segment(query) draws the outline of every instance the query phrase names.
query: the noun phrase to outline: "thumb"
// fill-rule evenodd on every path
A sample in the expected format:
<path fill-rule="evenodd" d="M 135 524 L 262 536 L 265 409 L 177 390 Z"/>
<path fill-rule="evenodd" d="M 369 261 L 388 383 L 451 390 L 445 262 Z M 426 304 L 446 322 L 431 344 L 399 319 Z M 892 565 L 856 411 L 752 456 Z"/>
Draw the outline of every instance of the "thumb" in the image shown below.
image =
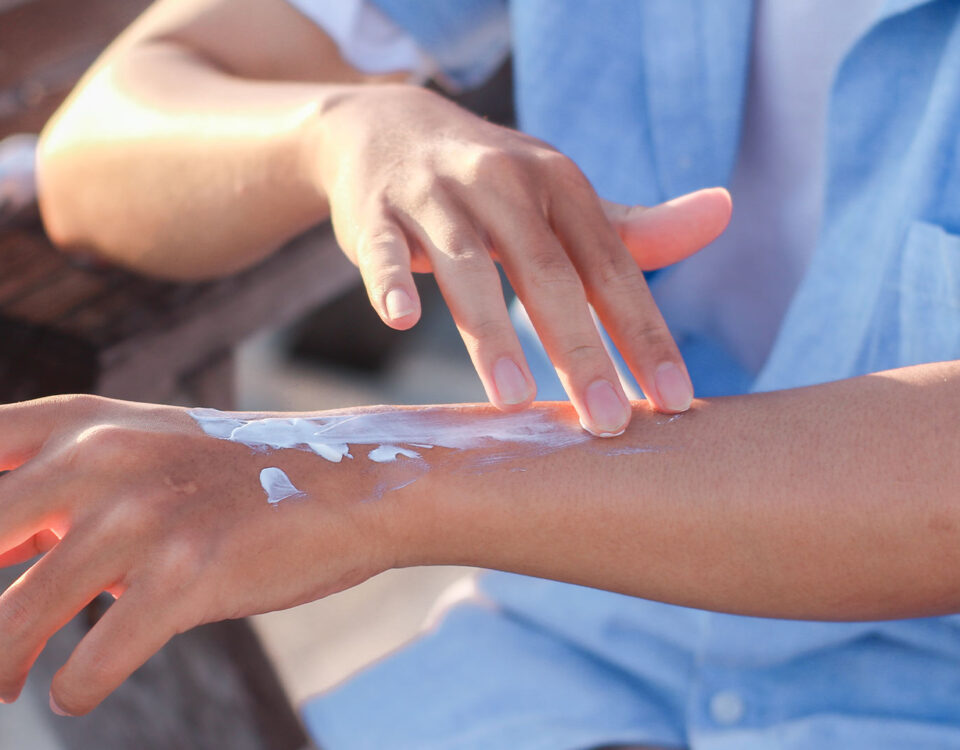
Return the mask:
<path fill-rule="evenodd" d="M 728 225 L 732 210 L 732 200 L 725 188 L 709 188 L 690 193 L 652 207 L 632 206 L 602 201 L 604 211 L 639 266 L 645 270 L 661 268 L 690 256 L 718 237 Z"/>

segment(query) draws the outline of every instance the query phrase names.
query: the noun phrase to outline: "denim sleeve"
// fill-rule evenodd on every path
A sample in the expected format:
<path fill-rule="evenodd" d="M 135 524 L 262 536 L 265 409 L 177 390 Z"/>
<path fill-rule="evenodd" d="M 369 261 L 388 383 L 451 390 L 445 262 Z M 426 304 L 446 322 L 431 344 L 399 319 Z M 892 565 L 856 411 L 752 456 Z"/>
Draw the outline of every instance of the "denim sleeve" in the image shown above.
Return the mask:
<path fill-rule="evenodd" d="M 412 36 L 456 87 L 468 88 L 480 85 L 493 73 L 508 53 L 510 44 L 509 14 L 506 0 L 373 0 L 374 4 L 387 16 Z"/>

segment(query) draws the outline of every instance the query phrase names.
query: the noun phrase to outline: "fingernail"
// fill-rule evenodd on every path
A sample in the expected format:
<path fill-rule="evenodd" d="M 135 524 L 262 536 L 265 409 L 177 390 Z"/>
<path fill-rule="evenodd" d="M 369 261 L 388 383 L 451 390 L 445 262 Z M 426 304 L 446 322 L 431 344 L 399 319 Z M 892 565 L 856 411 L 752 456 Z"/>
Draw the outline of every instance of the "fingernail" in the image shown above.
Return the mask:
<path fill-rule="evenodd" d="M 51 693 L 49 699 L 50 708 L 52 712 L 59 716 L 65 717 L 69 717 L 70 715 L 58 706 Z"/>
<path fill-rule="evenodd" d="M 674 363 L 664 363 L 659 366 L 655 375 L 655 383 L 662 405 L 672 411 L 681 412 L 689 409 L 693 398 L 692 386 L 687 376 Z"/>
<path fill-rule="evenodd" d="M 385 298 L 385 305 L 388 316 L 391 320 L 396 320 L 408 316 L 416 311 L 416 306 L 413 300 L 407 292 L 400 288 L 393 288 L 387 294 Z"/>
<path fill-rule="evenodd" d="M 512 359 L 504 357 L 498 360 L 493 367 L 493 379 L 500 400 L 507 405 L 515 405 L 523 402 L 528 398 L 530 391 L 529 383 L 520 368 Z"/>
<path fill-rule="evenodd" d="M 588 387 L 586 393 L 586 405 L 592 425 L 583 425 L 589 432 L 602 437 L 610 437 L 618 435 L 624 431 L 629 418 L 629 409 L 607 380 L 597 380 Z"/>

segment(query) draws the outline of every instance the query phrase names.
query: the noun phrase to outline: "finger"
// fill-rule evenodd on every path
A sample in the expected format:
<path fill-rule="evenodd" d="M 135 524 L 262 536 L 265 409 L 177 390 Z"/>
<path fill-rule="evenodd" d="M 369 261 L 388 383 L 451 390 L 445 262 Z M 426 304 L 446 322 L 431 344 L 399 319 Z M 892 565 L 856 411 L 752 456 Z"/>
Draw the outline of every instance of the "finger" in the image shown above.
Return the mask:
<path fill-rule="evenodd" d="M 700 250 L 718 237 L 728 225 L 732 210 L 732 199 L 724 188 L 711 188 L 690 193 L 652 207 L 630 206 L 600 200 L 607 217 L 614 225 L 627 249 L 642 269 L 651 270 L 663 267 L 679 261 Z"/>
<path fill-rule="evenodd" d="M 10 550 L 29 540 L 35 534 L 49 528 L 63 528 L 68 524 L 67 512 L 62 502 L 64 493 L 64 480 L 62 472 L 54 470 L 41 459 L 36 459 L 0 477 L 0 549 Z"/>
<path fill-rule="evenodd" d="M 16 565 L 29 560 L 39 555 L 44 554 L 54 547 L 59 542 L 60 537 L 50 529 L 46 529 L 35 534 L 26 541 L 0 555 L 0 568 Z"/>
<path fill-rule="evenodd" d="M 567 194 L 556 198 L 551 217 L 555 229 L 583 280 L 590 301 L 650 402 L 658 410 L 672 413 L 686 411 L 692 402 L 693 389 L 680 353 L 650 292 L 643 274 L 605 217 L 597 200 L 591 196 Z"/>
<path fill-rule="evenodd" d="M 50 435 L 53 427 L 70 409 L 71 397 L 54 397 L 43 399 L 0 405 L 0 470 L 8 470 L 16 468 L 37 454 Z"/>
<path fill-rule="evenodd" d="M 117 564 L 113 556 L 104 554 L 103 549 L 94 543 L 93 537 L 69 536 L 29 569 L 0 596 L 0 640 L 5 646 L 0 652 L 0 697 L 8 701 L 18 695 L 30 668 L 49 638 L 116 579 Z"/>
<path fill-rule="evenodd" d="M 410 252 L 405 235 L 399 226 L 384 217 L 371 222 L 370 227 L 362 233 L 357 242 L 357 261 L 371 304 L 386 324 L 398 330 L 406 330 L 413 326 L 420 317 L 421 308 L 419 296 L 412 277 Z"/>
<path fill-rule="evenodd" d="M 178 631 L 176 618 L 175 597 L 146 588 L 130 587 L 107 611 L 92 630 L 82 639 L 66 663 L 54 677 L 51 687 L 51 708 L 60 715 L 80 716 L 88 713 L 95 708 L 138 668 L 165 645 Z"/>
<path fill-rule="evenodd" d="M 492 237 L 500 259 L 538 334 L 585 429 L 597 435 L 617 435 L 626 428 L 632 413 L 612 361 L 603 344 L 590 313 L 584 287 L 570 260 L 543 218 L 541 209 L 531 205 L 522 210 L 520 202 L 509 208 L 486 202 L 480 204 L 484 226 Z"/>
<path fill-rule="evenodd" d="M 415 225 L 411 222 L 411 229 L 429 256 L 435 276 L 490 401 L 501 410 L 515 410 L 528 405 L 535 396 L 535 384 L 507 311 L 500 278 L 487 247 L 462 209 L 454 205 L 438 202 L 421 212 Z"/>

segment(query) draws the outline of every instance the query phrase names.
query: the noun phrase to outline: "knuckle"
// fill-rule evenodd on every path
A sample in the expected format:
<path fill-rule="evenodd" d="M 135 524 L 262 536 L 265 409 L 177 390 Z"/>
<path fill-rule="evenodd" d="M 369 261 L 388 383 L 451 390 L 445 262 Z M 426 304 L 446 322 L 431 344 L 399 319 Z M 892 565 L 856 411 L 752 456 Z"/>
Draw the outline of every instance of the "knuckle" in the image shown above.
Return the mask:
<path fill-rule="evenodd" d="M 503 340 L 509 334 L 509 326 L 501 320 L 483 317 L 477 317 L 472 319 L 467 315 L 467 319 L 462 323 L 462 327 L 476 340 L 490 343 Z"/>
<path fill-rule="evenodd" d="M 370 246 L 366 246 L 364 250 L 357 255 L 357 266 L 363 278 L 372 278 L 378 276 L 382 267 L 382 258 L 375 253 Z"/>
<path fill-rule="evenodd" d="M 386 254 L 393 252 L 401 242 L 401 237 L 395 230 L 381 226 L 374 226 L 374 228 L 361 230 L 357 240 L 357 244 L 362 258 L 375 259 L 381 258 Z"/>
<path fill-rule="evenodd" d="M 397 263 L 385 262 L 360 262 L 361 275 L 364 279 L 366 287 L 373 297 L 377 298 L 402 281 L 408 276 L 409 270 Z"/>
<path fill-rule="evenodd" d="M 138 431 L 123 426 L 111 424 L 97 424 L 84 429 L 75 439 L 75 446 L 85 453 L 109 460 L 113 460 L 119 455 L 128 452 L 138 444 L 140 435 Z"/>
<path fill-rule="evenodd" d="M 537 172 L 536 165 L 532 165 L 528 148 L 492 147 L 485 147 L 478 150 L 467 163 L 462 178 L 457 182 L 480 190 L 485 185 L 496 184 L 497 193 L 515 199 L 527 192 L 530 180 L 534 178 Z"/>
<path fill-rule="evenodd" d="M 66 419 L 81 419 L 102 411 L 109 400 L 103 397 L 87 394 L 61 394 L 37 399 L 27 403 L 31 409 L 57 417 L 62 417 Z"/>
<path fill-rule="evenodd" d="M 444 238 L 442 246 L 444 254 L 450 258 L 458 264 L 458 272 L 469 271 L 479 272 L 487 269 L 487 253 L 478 246 L 477 242 L 471 242 L 465 238 L 454 236 Z"/>
<path fill-rule="evenodd" d="M 591 264 L 592 274 L 594 281 L 604 287 L 634 288 L 644 281 L 643 274 L 631 257 L 619 252 L 605 252 Z"/>
<path fill-rule="evenodd" d="M 101 408 L 110 401 L 102 396 L 91 394 L 70 394 L 64 397 L 67 405 L 71 408 L 83 410 L 93 408 Z"/>
<path fill-rule="evenodd" d="M 404 209 L 412 215 L 420 215 L 433 211 L 437 197 L 443 188 L 443 183 L 434 170 L 420 170 L 409 176 L 404 184 L 395 186 L 390 192 L 389 204 Z"/>
<path fill-rule="evenodd" d="M 40 403 L 45 403 L 55 408 L 66 409 L 83 412 L 101 405 L 107 400 L 102 397 L 89 394 L 61 394 L 47 397 L 39 400 Z"/>
<path fill-rule="evenodd" d="M 562 285 L 569 286 L 579 283 L 572 265 L 568 257 L 557 248 L 550 247 L 532 251 L 529 257 L 529 263 L 532 276 L 531 281 L 539 286 L 554 287 Z"/>
<path fill-rule="evenodd" d="M 398 263 L 393 263 L 389 262 L 381 264 L 378 270 L 379 284 L 385 287 L 392 286 L 395 282 L 405 279 L 409 274 L 409 269 Z"/>
<path fill-rule="evenodd" d="M 599 344 L 587 343 L 580 341 L 571 341 L 561 345 L 560 354 L 562 360 L 566 363 L 574 366 L 596 361 L 607 356 L 604 348 Z"/>
<path fill-rule="evenodd" d="M 425 183 L 432 195 L 444 194 L 453 195 L 458 194 L 464 186 L 470 184 L 470 177 L 457 174 L 453 174 L 441 171 L 433 175 L 428 185 Z"/>
<path fill-rule="evenodd" d="M 574 170 L 578 171 L 575 164 L 570 159 L 560 152 L 554 149 L 548 148 L 543 148 L 536 153 L 539 161 L 543 166 L 552 171 L 564 173 Z"/>
<path fill-rule="evenodd" d="M 538 159 L 553 181 L 560 180 L 564 188 L 589 186 L 589 182 L 583 173 L 573 160 L 558 151 L 548 149 L 541 152 Z"/>
<path fill-rule="evenodd" d="M 674 348 L 672 338 L 666 328 L 658 322 L 642 319 L 636 319 L 626 323 L 624 333 L 628 341 L 640 346 L 645 354 L 661 357 L 671 353 Z"/>
<path fill-rule="evenodd" d="M 469 160 L 470 173 L 478 178 L 489 177 L 502 177 L 504 172 L 511 172 L 515 170 L 517 165 L 513 156 L 504 149 L 499 147 L 486 146 L 477 148 Z"/>

